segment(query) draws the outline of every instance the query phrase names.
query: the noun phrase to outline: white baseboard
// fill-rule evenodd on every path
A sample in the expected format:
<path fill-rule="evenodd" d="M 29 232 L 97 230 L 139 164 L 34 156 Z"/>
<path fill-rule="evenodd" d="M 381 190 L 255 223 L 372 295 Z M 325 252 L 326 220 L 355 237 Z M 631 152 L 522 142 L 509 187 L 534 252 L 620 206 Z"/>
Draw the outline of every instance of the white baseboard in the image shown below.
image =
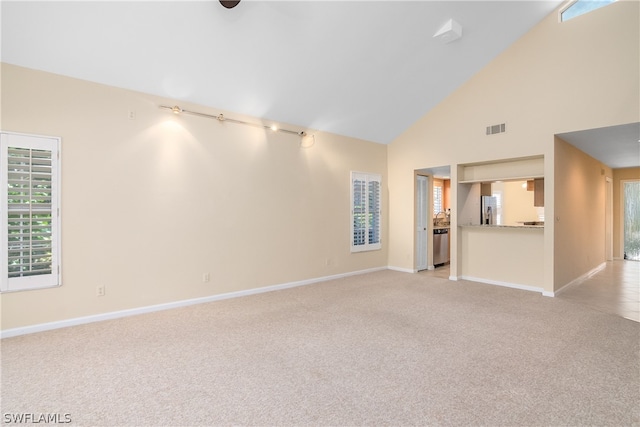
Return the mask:
<path fill-rule="evenodd" d="M 74 326 L 142 314 L 199 304 L 269 292 L 317 283 L 351 276 L 375 272 L 388 269 L 386 267 L 378 267 L 369 269 L 291 282 L 275 285 L 209 296 L 154 305 L 87 316 L 21 327 L 0 331 L 0 339 Z"/>
<path fill-rule="evenodd" d="M 570 288 L 578 285 L 595 274 L 599 272 L 606 267 L 606 262 L 604 262 L 587 272 L 575 279 L 563 286 L 555 292 L 548 292 L 548 295 L 544 295 L 553 297 L 558 295 L 563 292 L 564 292 Z"/>
<path fill-rule="evenodd" d="M 409 269 L 400 267 L 388 266 L 387 269 L 400 272 L 409 273 L 417 273 L 417 270 L 413 269 Z"/>
<path fill-rule="evenodd" d="M 543 293 L 543 288 L 534 286 L 518 284 L 487 279 L 479 278 L 468 276 L 459 276 L 459 279 L 477 282 L 506 287 L 536 292 Z"/>

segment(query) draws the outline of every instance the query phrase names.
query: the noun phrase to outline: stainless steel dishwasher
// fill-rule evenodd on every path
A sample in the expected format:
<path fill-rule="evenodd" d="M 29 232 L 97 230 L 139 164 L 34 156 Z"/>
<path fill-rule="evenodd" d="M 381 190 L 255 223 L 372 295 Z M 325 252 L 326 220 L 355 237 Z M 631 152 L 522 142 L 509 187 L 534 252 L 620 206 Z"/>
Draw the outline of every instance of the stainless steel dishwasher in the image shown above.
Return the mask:
<path fill-rule="evenodd" d="M 434 252 L 433 259 L 434 266 L 440 265 L 445 263 L 449 261 L 448 250 L 449 238 L 448 234 L 450 229 L 446 228 L 435 228 L 433 236 L 433 248 Z"/>

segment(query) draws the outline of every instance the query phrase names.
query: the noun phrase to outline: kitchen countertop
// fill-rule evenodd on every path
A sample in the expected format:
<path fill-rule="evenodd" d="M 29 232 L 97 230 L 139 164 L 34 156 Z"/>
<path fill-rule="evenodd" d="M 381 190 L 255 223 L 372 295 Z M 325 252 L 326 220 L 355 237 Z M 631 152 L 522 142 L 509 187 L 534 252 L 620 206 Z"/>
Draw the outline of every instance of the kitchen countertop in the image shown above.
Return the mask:
<path fill-rule="evenodd" d="M 459 227 L 468 228 L 481 228 L 510 229 L 544 229 L 544 225 L 499 225 L 474 224 L 468 224 L 464 225 L 459 225 Z"/>

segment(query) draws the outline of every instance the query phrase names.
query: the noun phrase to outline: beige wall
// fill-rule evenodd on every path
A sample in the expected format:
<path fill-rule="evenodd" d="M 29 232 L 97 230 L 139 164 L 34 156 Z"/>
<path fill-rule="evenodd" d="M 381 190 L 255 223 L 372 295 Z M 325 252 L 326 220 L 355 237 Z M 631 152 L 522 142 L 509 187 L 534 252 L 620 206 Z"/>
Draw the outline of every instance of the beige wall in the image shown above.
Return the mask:
<path fill-rule="evenodd" d="M 606 178 L 612 178 L 612 172 L 610 168 L 559 138 L 556 138 L 555 149 L 556 166 L 555 171 L 554 229 L 555 273 L 555 291 L 606 261 L 605 244 L 605 236 Z"/>
<path fill-rule="evenodd" d="M 640 180 L 640 167 L 634 168 L 613 169 L 613 257 L 619 259 L 623 259 L 623 229 L 622 190 L 621 181 L 630 180 Z"/>
<path fill-rule="evenodd" d="M 460 229 L 462 243 L 461 272 L 462 278 L 498 284 L 508 284 L 537 290 L 541 290 L 540 284 L 543 280 L 543 270 L 539 268 L 543 261 L 543 230 L 534 228 L 504 228 L 472 226 L 467 226 Z"/>
<path fill-rule="evenodd" d="M 639 97 L 639 2 L 621 1 L 564 23 L 559 23 L 557 13 L 551 14 L 475 76 L 412 126 L 389 146 L 390 230 L 389 265 L 404 268 L 413 267 L 414 232 L 411 226 L 413 213 L 413 170 L 452 164 L 452 202 L 457 202 L 458 164 L 543 155 L 545 182 L 545 216 L 552 218 L 554 214 L 554 134 L 635 122 L 640 119 Z M 554 223 L 547 220 L 544 233 L 544 290 L 554 292 Z M 456 257 L 460 256 L 459 237 L 452 239 L 452 275 L 459 274 Z M 490 136 L 485 135 L 485 126 L 506 122 L 506 133 Z M 454 222 L 452 229 L 456 234 L 456 206 L 452 206 Z"/>
<path fill-rule="evenodd" d="M 175 101 L 3 64 L 2 69 L 2 130 L 62 137 L 62 243 L 63 287 L 1 295 L 2 329 L 6 329 L 308 279 L 387 266 L 387 244 L 379 251 L 350 254 L 350 170 L 383 174 L 383 239 L 387 238 L 386 146 L 315 131 L 315 146 L 300 149 L 297 135 L 278 134 L 258 128 L 186 115 L 179 116 L 158 108 L 159 104 L 173 105 Z M 191 104 L 181 107 L 214 115 L 220 112 Z M 96 297 L 96 286 L 106 285 L 106 297 Z M 205 271 L 211 274 L 210 284 L 201 282 Z M 136 111 L 136 120 L 128 120 L 128 110 Z M 244 118 L 229 112 L 228 117 Z"/>

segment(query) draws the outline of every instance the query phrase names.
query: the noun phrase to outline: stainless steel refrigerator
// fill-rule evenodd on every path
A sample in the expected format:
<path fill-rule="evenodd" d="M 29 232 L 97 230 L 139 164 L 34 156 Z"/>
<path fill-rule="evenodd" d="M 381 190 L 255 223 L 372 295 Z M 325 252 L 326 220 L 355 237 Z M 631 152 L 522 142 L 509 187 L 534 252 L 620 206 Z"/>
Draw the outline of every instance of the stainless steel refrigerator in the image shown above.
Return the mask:
<path fill-rule="evenodd" d="M 481 196 L 481 224 L 488 225 L 496 225 L 497 207 L 497 201 L 496 197 L 488 196 Z"/>

